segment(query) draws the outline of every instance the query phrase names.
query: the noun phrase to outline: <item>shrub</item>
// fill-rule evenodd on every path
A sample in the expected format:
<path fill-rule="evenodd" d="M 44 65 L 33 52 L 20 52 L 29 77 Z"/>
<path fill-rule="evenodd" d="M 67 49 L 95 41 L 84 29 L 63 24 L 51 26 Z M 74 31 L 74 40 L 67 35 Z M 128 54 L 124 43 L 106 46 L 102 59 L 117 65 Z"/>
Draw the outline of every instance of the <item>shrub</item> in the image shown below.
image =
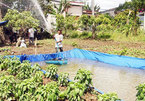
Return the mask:
<path fill-rule="evenodd" d="M 92 37 L 92 32 L 90 32 L 84 31 L 83 33 L 82 31 L 82 35 L 81 33 L 79 37 L 83 39 L 87 39 Z"/>
<path fill-rule="evenodd" d="M 77 38 L 79 36 L 78 31 L 72 31 L 69 35 L 70 38 Z"/>
<path fill-rule="evenodd" d="M 78 44 L 76 42 L 72 42 L 72 46 L 74 47 L 78 47 Z"/>

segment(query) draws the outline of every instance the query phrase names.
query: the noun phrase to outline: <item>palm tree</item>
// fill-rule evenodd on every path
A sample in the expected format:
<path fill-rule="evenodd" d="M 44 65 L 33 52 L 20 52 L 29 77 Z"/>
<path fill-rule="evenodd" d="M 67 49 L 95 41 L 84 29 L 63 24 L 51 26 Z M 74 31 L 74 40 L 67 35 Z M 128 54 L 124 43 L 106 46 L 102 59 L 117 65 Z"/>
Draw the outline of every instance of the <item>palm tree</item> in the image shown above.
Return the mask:
<path fill-rule="evenodd" d="M 70 6 L 70 2 L 67 0 L 61 0 L 60 3 L 59 7 L 57 7 L 54 3 L 54 7 L 56 10 L 56 14 L 63 14 L 64 12 L 64 16 L 65 18 L 65 13 L 66 15 L 68 9 Z"/>
<path fill-rule="evenodd" d="M 99 12 L 100 8 L 100 6 L 96 5 L 94 7 L 94 11 L 97 12 Z M 92 10 L 90 6 L 89 5 L 85 5 L 84 8 L 84 10 Z"/>

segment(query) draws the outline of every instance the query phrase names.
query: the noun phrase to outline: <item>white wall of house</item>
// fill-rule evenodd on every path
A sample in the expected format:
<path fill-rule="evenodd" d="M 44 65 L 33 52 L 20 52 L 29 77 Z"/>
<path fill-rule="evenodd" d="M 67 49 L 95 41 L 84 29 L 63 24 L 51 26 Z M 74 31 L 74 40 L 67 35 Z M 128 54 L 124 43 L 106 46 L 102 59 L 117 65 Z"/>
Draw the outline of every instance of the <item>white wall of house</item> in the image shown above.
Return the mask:
<path fill-rule="evenodd" d="M 140 27 L 143 29 L 145 29 L 145 12 L 141 12 L 143 13 L 139 13 L 138 17 L 139 15 L 139 21 L 140 19 L 141 23 Z"/>
<path fill-rule="evenodd" d="M 81 16 L 83 13 L 83 7 L 84 3 L 80 2 L 70 2 L 71 6 L 72 7 L 68 8 L 68 14 L 72 15 L 73 16 Z M 60 4 L 59 0 L 56 0 L 51 2 L 56 5 L 58 8 Z M 65 13 L 64 14 L 65 16 Z"/>
<path fill-rule="evenodd" d="M 68 14 L 75 16 L 80 16 L 84 13 L 82 12 L 83 10 L 82 6 L 71 6 L 68 10 Z"/>

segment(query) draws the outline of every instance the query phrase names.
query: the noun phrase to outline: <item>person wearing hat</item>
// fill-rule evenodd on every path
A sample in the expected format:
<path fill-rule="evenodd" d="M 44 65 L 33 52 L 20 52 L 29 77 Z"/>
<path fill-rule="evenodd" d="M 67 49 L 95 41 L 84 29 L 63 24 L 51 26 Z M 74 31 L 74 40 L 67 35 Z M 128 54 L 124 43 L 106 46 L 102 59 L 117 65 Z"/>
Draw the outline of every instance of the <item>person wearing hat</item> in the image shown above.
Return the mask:
<path fill-rule="evenodd" d="M 60 52 L 63 52 L 63 47 L 62 43 L 63 39 L 62 30 L 58 30 L 58 33 L 54 35 L 55 40 L 55 44 L 56 54 L 60 49 Z"/>

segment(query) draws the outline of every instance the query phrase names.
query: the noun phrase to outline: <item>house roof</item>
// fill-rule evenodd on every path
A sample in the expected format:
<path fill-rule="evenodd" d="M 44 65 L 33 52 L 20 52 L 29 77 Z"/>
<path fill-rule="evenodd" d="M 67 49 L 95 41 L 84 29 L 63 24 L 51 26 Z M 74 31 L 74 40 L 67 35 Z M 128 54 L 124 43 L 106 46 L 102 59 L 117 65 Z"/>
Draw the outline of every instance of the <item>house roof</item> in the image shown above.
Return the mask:
<path fill-rule="evenodd" d="M 117 7 L 113 8 L 107 10 L 99 12 L 101 13 L 104 13 L 110 11 L 115 11 L 115 10 Z"/>
<path fill-rule="evenodd" d="M 74 1 L 70 1 L 70 4 L 73 5 L 80 6 L 84 6 L 84 3 L 82 2 Z M 55 0 L 53 1 L 51 2 L 55 2 L 59 4 L 61 0 Z"/>
<path fill-rule="evenodd" d="M 84 3 L 82 2 L 70 1 L 70 4 L 73 5 L 84 6 Z"/>

